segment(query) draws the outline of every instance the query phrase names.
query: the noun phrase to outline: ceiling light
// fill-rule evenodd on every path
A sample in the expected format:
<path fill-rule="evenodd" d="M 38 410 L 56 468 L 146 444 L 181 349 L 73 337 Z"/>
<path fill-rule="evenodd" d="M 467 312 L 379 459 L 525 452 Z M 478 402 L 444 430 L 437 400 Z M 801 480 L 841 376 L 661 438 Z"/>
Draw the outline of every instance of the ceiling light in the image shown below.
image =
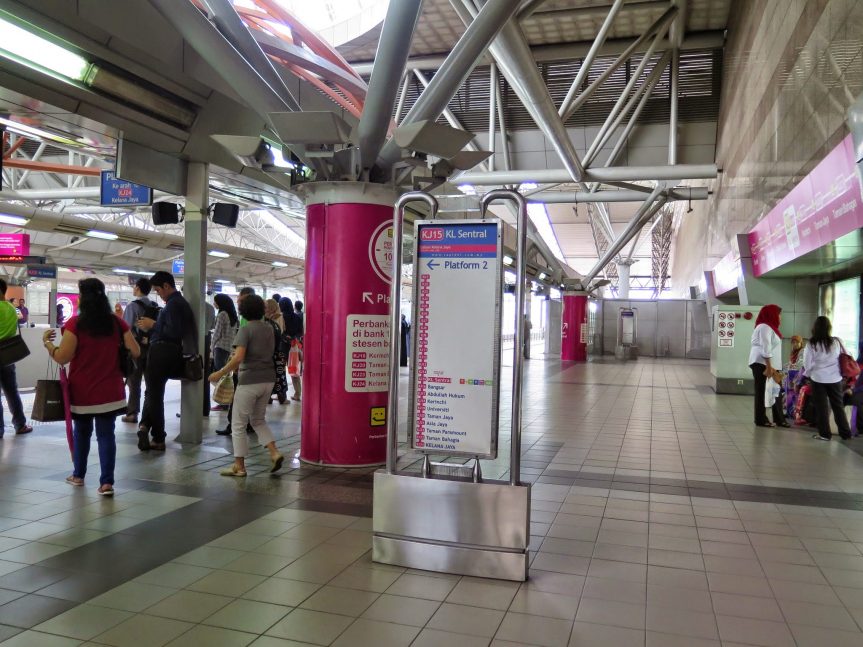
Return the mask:
<path fill-rule="evenodd" d="M 91 64 L 81 56 L 33 32 L 41 30 L 29 24 L 27 30 L 0 17 L 0 56 L 13 60 L 33 68 L 78 81 L 84 78 Z"/>
<path fill-rule="evenodd" d="M 141 272 L 135 270 L 124 268 L 114 268 L 113 271 L 115 273 L 132 275 L 141 274 Z"/>
<path fill-rule="evenodd" d="M 207 252 L 209 256 L 219 258 L 229 258 L 230 254 L 224 252 L 219 250 L 211 250 Z"/>
<path fill-rule="evenodd" d="M 539 203 L 529 203 L 527 207 L 528 214 L 531 220 L 536 227 L 541 237 L 556 258 L 563 262 L 564 256 L 557 239 L 550 221 L 545 204 Z"/>
<path fill-rule="evenodd" d="M 9 131 L 17 134 L 42 140 L 46 139 L 52 141 L 74 147 L 78 147 L 78 143 L 71 139 L 47 131 L 42 129 L 36 128 L 5 118 L 0 117 L 0 125 L 5 126 Z"/>
<path fill-rule="evenodd" d="M 232 281 L 228 279 L 213 279 L 213 282 L 223 284 L 228 284 L 232 283 Z"/>
<path fill-rule="evenodd" d="M 514 258 L 508 255 L 504 255 L 503 260 L 504 265 L 508 266 L 512 266 L 514 263 Z"/>
<path fill-rule="evenodd" d="M 280 261 L 275 261 L 271 263 L 273 267 L 282 268 L 288 267 L 288 263 L 287 263 Z"/>
<path fill-rule="evenodd" d="M 538 188 L 538 184 L 534 182 L 526 182 L 519 185 L 519 191 L 529 191 Z"/>
<path fill-rule="evenodd" d="M 476 195 L 476 191 L 474 186 L 469 184 L 462 184 L 457 187 L 459 191 L 467 195 Z"/>
<path fill-rule="evenodd" d="M 541 280 L 545 280 L 548 276 L 545 272 L 540 272 L 538 276 L 539 279 Z"/>
<path fill-rule="evenodd" d="M 23 226 L 27 225 L 30 219 L 25 217 L 18 216 L 10 214 L 0 214 L 0 224 L 12 225 L 19 226 Z"/>
<path fill-rule="evenodd" d="M 95 229 L 87 231 L 85 235 L 92 238 L 96 238 L 111 241 L 116 240 L 120 237 L 116 234 Z"/>

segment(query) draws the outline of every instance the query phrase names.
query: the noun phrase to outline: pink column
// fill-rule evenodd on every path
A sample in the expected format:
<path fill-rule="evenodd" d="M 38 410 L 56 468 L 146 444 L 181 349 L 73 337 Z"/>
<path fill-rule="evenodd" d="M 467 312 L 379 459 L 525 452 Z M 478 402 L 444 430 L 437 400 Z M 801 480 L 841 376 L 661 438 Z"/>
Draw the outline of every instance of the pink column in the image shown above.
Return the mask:
<path fill-rule="evenodd" d="M 367 466 L 385 463 L 389 341 L 389 297 L 392 256 L 392 226 L 394 194 L 383 186 L 350 182 L 322 182 L 303 185 L 301 190 L 307 205 L 307 241 L 305 279 L 306 310 L 300 458 L 305 462 L 333 466 Z"/>
<path fill-rule="evenodd" d="M 583 362 L 587 360 L 587 333 L 588 298 L 586 292 L 564 292 L 563 297 L 562 329 L 561 360 Z"/>

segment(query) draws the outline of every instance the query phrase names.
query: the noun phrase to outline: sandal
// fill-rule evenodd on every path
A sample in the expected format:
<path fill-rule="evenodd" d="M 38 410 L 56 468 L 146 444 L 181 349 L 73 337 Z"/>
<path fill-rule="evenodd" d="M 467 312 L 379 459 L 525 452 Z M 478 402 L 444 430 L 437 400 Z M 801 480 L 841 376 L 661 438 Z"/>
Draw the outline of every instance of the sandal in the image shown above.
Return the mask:
<path fill-rule="evenodd" d="M 284 455 L 278 454 L 275 458 L 271 458 L 272 464 L 270 471 L 270 473 L 276 472 L 281 468 L 284 461 Z"/>
<path fill-rule="evenodd" d="M 112 485 L 108 484 L 104 484 L 99 487 L 97 491 L 100 496 L 107 497 L 112 497 L 114 494 L 114 490 Z"/>
<path fill-rule="evenodd" d="M 224 476 L 233 477 L 246 477 L 247 475 L 246 471 L 237 469 L 236 465 L 233 465 L 229 468 L 221 471 L 220 475 Z"/>
<path fill-rule="evenodd" d="M 67 483 L 74 486 L 79 487 L 84 485 L 84 479 L 73 476 L 75 475 L 70 475 L 65 479 Z"/>

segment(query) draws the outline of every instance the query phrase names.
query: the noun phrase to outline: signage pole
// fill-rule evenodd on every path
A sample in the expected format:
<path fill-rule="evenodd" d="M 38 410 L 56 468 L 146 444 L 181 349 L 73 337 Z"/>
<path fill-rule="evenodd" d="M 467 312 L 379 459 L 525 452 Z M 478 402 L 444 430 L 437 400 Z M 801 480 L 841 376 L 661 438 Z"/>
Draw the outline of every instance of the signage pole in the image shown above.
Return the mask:
<path fill-rule="evenodd" d="M 500 200 L 513 200 L 518 207 L 517 224 L 516 297 L 515 344 L 513 355 L 513 373 L 511 427 L 510 485 L 520 485 L 521 434 L 522 428 L 522 409 L 521 405 L 523 373 L 523 350 L 525 332 L 524 319 L 526 255 L 527 241 L 527 204 L 523 196 L 514 190 L 501 190 L 488 191 L 481 199 L 481 213 L 484 218 L 491 201 Z"/>
<path fill-rule="evenodd" d="M 409 203 L 417 201 L 424 202 L 429 206 L 432 219 L 436 215 L 438 204 L 435 198 L 425 192 L 409 192 L 402 195 L 395 204 L 393 234 L 393 261 L 391 279 L 390 306 L 390 353 L 388 407 L 387 420 L 387 440 L 386 469 L 389 474 L 394 474 L 397 468 L 398 450 L 399 350 L 400 336 L 401 269 L 403 257 L 402 239 L 403 235 L 404 207 Z"/>

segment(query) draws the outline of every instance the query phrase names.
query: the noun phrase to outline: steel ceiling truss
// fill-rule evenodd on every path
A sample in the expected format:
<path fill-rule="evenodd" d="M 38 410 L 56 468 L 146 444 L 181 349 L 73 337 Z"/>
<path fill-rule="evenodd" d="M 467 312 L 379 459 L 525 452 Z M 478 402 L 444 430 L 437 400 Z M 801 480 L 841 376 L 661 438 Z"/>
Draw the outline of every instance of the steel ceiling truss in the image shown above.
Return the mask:
<path fill-rule="evenodd" d="M 675 208 L 673 204 L 667 204 L 657 215 L 651 233 L 651 252 L 652 274 L 654 282 L 655 296 L 666 289 L 670 263 L 673 234 L 673 225 Z"/>

